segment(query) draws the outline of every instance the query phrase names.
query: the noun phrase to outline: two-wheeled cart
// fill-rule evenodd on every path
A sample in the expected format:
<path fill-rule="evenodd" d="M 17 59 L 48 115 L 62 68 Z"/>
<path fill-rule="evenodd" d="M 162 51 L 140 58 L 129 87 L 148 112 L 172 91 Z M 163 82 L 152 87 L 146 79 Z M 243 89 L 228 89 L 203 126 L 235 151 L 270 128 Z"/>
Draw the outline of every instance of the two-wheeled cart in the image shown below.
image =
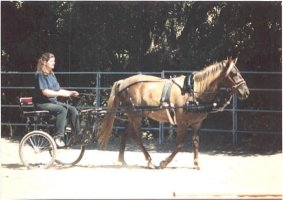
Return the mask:
<path fill-rule="evenodd" d="M 22 163 L 28 168 L 49 168 L 55 163 L 66 165 L 76 165 L 82 158 L 85 151 L 85 145 L 95 143 L 99 119 L 105 112 L 103 109 L 91 109 L 80 111 L 80 117 L 84 124 L 84 133 L 83 141 L 78 142 L 73 132 L 70 127 L 66 126 L 64 138 L 65 146 L 63 147 L 57 147 L 52 135 L 54 127 L 52 123 L 55 119 L 47 110 L 36 110 L 33 104 L 32 97 L 23 97 L 19 99 L 22 115 L 26 118 L 28 125 L 28 133 L 21 139 L 19 147 L 19 155 Z"/>

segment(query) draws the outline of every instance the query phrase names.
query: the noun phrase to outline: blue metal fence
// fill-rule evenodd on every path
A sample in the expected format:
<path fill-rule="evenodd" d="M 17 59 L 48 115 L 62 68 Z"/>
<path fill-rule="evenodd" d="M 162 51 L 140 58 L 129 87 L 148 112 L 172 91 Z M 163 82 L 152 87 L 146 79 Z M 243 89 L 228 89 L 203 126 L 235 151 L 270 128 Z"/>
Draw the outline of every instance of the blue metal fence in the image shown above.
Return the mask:
<path fill-rule="evenodd" d="M 102 101 L 102 91 L 110 90 L 113 82 L 121 78 L 117 77 L 125 77 L 138 73 L 136 72 L 56 72 L 57 75 L 67 78 L 68 86 L 63 88 L 95 93 L 95 104 L 91 107 L 102 107 L 105 105 L 101 105 Z M 239 133 L 256 133 L 281 134 L 282 130 L 282 127 L 276 130 L 249 130 L 239 129 L 239 125 L 238 116 L 239 113 L 266 113 L 274 115 L 280 115 L 280 119 L 282 116 L 282 108 L 270 109 L 265 109 L 261 108 L 257 109 L 245 108 L 238 108 L 238 103 L 237 98 L 233 97 L 233 101 L 231 107 L 224 110 L 224 112 L 228 112 L 232 114 L 232 127 L 224 129 L 220 128 L 202 128 L 201 131 L 214 132 L 223 132 L 232 133 L 233 137 L 233 144 L 236 145 L 237 143 Z M 10 83 L 6 85 L 2 82 L 1 89 L 2 91 L 6 91 L 13 92 L 13 90 L 19 91 L 17 90 L 25 91 L 30 90 L 31 93 L 34 88 L 29 81 L 23 81 L 21 85 L 14 85 L 11 80 Z M 160 122 L 158 127 L 153 127 L 149 128 L 144 127 L 143 129 L 148 130 L 154 130 L 158 131 L 159 135 L 159 143 L 161 144 L 164 139 L 164 134 L 165 130 L 176 129 L 172 126 L 161 123 Z M 4 76 L 10 76 L 14 79 L 19 78 L 16 76 L 23 76 L 23 80 L 29 79 L 28 76 L 32 76 L 33 79 L 34 72 L 1 72 L 2 80 Z M 258 76 L 262 75 L 271 77 L 272 76 L 278 76 L 282 79 L 282 72 L 260 72 L 242 71 L 241 73 L 243 76 L 248 75 Z M 167 77 L 173 74 L 176 75 L 185 74 L 190 71 L 163 71 L 161 72 L 141 72 L 144 74 L 149 74 L 158 76 L 163 77 Z M 282 88 L 276 88 L 250 87 L 251 94 L 253 92 L 262 92 L 267 94 L 271 92 L 279 93 L 282 97 Z M 86 83 L 89 85 L 77 86 L 78 78 L 71 78 L 71 76 L 79 76 L 77 75 L 85 77 L 91 75 L 92 84 Z M 1 126 L 5 125 L 20 126 L 25 126 L 25 123 L 13 122 L 14 123 L 6 122 L 1 120 Z M 15 104 L 1 104 L 1 109 L 6 108 L 17 109 L 19 105 Z M 121 129 L 123 127 L 116 127 L 117 129 Z M 6 113 L 0 113 L 3 115 Z"/>

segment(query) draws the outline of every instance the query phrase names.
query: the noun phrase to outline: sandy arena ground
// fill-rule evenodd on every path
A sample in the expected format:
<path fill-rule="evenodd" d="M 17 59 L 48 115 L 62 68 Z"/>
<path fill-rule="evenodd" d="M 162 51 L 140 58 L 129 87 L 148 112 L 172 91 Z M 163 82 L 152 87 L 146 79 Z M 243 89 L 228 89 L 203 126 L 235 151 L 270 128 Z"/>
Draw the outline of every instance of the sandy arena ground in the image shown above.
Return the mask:
<path fill-rule="evenodd" d="M 27 170 L 21 163 L 18 154 L 19 142 L 13 142 L 7 139 L 1 138 L 1 179 L 0 199 L 74 199 L 96 199 L 111 198 L 124 199 L 128 198 L 149 199 L 160 198 L 158 199 L 181 198 L 191 199 L 202 198 L 228 199 L 235 198 L 262 198 L 282 199 L 282 153 L 267 155 L 233 155 L 200 153 L 201 170 L 197 170 L 193 169 L 193 155 L 191 151 L 179 153 L 166 169 L 161 170 L 145 168 L 146 163 L 141 152 L 137 151 L 126 151 L 125 158 L 129 165 L 128 168 L 118 166 L 114 164 L 118 156 L 118 151 L 102 151 L 94 148 L 86 150 L 84 157 L 76 166 L 70 167 L 66 167 L 55 165 L 49 169 L 45 170 Z M 157 164 L 170 154 L 168 153 L 150 151 L 154 164 L 159 165 Z"/>

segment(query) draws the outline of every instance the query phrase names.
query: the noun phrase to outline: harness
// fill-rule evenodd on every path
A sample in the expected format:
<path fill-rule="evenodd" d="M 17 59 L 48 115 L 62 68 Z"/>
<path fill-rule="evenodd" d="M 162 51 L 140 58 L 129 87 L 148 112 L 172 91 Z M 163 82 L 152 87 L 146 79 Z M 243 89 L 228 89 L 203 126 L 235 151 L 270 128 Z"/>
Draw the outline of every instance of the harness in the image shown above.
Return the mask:
<path fill-rule="evenodd" d="M 187 93 L 191 94 L 193 97 L 193 101 L 186 101 L 184 105 L 183 104 L 183 109 L 188 112 L 205 113 L 209 112 L 212 113 L 223 111 L 225 107 L 229 105 L 231 101 L 232 97 L 232 92 L 227 90 L 218 92 L 212 102 L 209 102 L 201 103 L 196 100 L 195 101 L 194 92 L 194 82 L 193 80 L 194 74 L 190 73 L 185 77 L 184 81 L 183 86 L 181 86 L 176 82 L 172 79 L 168 80 L 164 85 L 160 101 L 160 107 L 166 109 L 166 111 L 169 121 L 172 125 L 176 125 L 176 118 L 175 111 L 176 107 L 170 102 L 170 98 L 171 90 L 173 84 L 177 85 L 180 89 L 183 96 L 186 92 Z M 244 83 L 242 82 L 235 87 L 237 87 L 242 84 Z M 233 87 L 232 90 L 234 89 Z"/>
<path fill-rule="evenodd" d="M 234 91 L 238 88 L 243 84 L 246 84 L 246 81 L 243 79 L 237 82 L 233 80 L 230 76 L 228 76 L 228 80 L 230 81 L 233 86 L 231 87 L 232 91 Z"/>
<path fill-rule="evenodd" d="M 174 82 L 170 79 L 169 80 L 165 82 L 162 93 L 160 101 L 160 106 L 161 108 L 165 108 L 167 116 L 169 120 L 169 121 L 172 125 L 176 125 L 176 120 L 175 109 L 174 105 L 170 103 L 170 99 L 171 89 Z"/>
<path fill-rule="evenodd" d="M 190 74 L 186 76 L 184 80 L 183 87 L 179 89 L 181 89 L 181 94 L 184 95 L 186 93 L 194 94 L 194 82 L 193 80 L 194 74 L 190 73 Z"/>
<path fill-rule="evenodd" d="M 166 80 L 163 87 L 162 94 L 160 100 L 160 106 L 139 106 L 135 105 L 131 98 L 129 99 L 132 105 L 133 111 L 142 110 L 158 110 L 165 109 L 170 124 L 176 125 L 176 116 L 175 112 L 176 108 L 183 108 L 186 112 L 205 113 L 209 113 L 207 112 L 213 113 L 223 111 L 226 106 L 230 104 L 232 98 L 232 94 L 233 90 L 234 90 L 245 82 L 241 81 L 234 86 L 230 91 L 226 90 L 224 91 L 220 90 L 216 95 L 212 102 L 199 102 L 195 99 L 194 94 L 195 94 L 194 87 L 194 79 L 193 81 L 194 74 L 190 73 L 185 78 L 182 86 L 173 79 Z M 173 84 L 180 88 L 182 96 L 187 93 L 192 94 L 193 100 L 191 101 L 187 100 L 183 106 L 176 107 L 170 100 L 171 91 Z M 150 80 L 142 81 L 135 82 L 126 86 L 117 93 L 120 93 L 126 90 L 131 86 L 137 83 L 142 82 L 159 82 L 163 80 Z M 232 79 L 231 82 L 235 83 Z"/>
<path fill-rule="evenodd" d="M 232 98 L 232 93 L 227 90 L 223 91 L 219 91 L 216 95 L 212 102 L 209 102 L 201 103 L 197 101 L 186 101 L 183 107 L 187 112 L 205 113 L 209 112 L 210 113 L 220 112 L 224 110 L 230 103 Z"/>

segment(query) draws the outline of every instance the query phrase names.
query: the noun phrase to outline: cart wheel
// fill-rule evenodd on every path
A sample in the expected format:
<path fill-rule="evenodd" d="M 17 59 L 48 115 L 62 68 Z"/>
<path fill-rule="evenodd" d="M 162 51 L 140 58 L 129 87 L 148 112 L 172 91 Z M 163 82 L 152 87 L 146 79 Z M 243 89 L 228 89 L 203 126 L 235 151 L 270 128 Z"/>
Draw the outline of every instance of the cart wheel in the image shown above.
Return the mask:
<path fill-rule="evenodd" d="M 73 142 L 72 133 L 68 132 L 66 133 L 65 134 L 64 139 L 66 146 L 64 147 L 57 148 L 57 153 L 55 161 L 56 163 L 64 165 L 74 165 L 78 163 L 82 158 L 84 154 L 85 150 L 85 146 L 81 144 L 76 145 L 72 144 Z"/>
<path fill-rule="evenodd" d="M 19 155 L 22 162 L 28 169 L 39 168 L 43 168 L 47 169 L 48 168 L 54 163 L 56 156 L 57 152 L 57 148 L 55 143 L 53 139 L 48 133 L 41 131 L 32 131 L 25 135 L 21 141 L 19 147 Z"/>

